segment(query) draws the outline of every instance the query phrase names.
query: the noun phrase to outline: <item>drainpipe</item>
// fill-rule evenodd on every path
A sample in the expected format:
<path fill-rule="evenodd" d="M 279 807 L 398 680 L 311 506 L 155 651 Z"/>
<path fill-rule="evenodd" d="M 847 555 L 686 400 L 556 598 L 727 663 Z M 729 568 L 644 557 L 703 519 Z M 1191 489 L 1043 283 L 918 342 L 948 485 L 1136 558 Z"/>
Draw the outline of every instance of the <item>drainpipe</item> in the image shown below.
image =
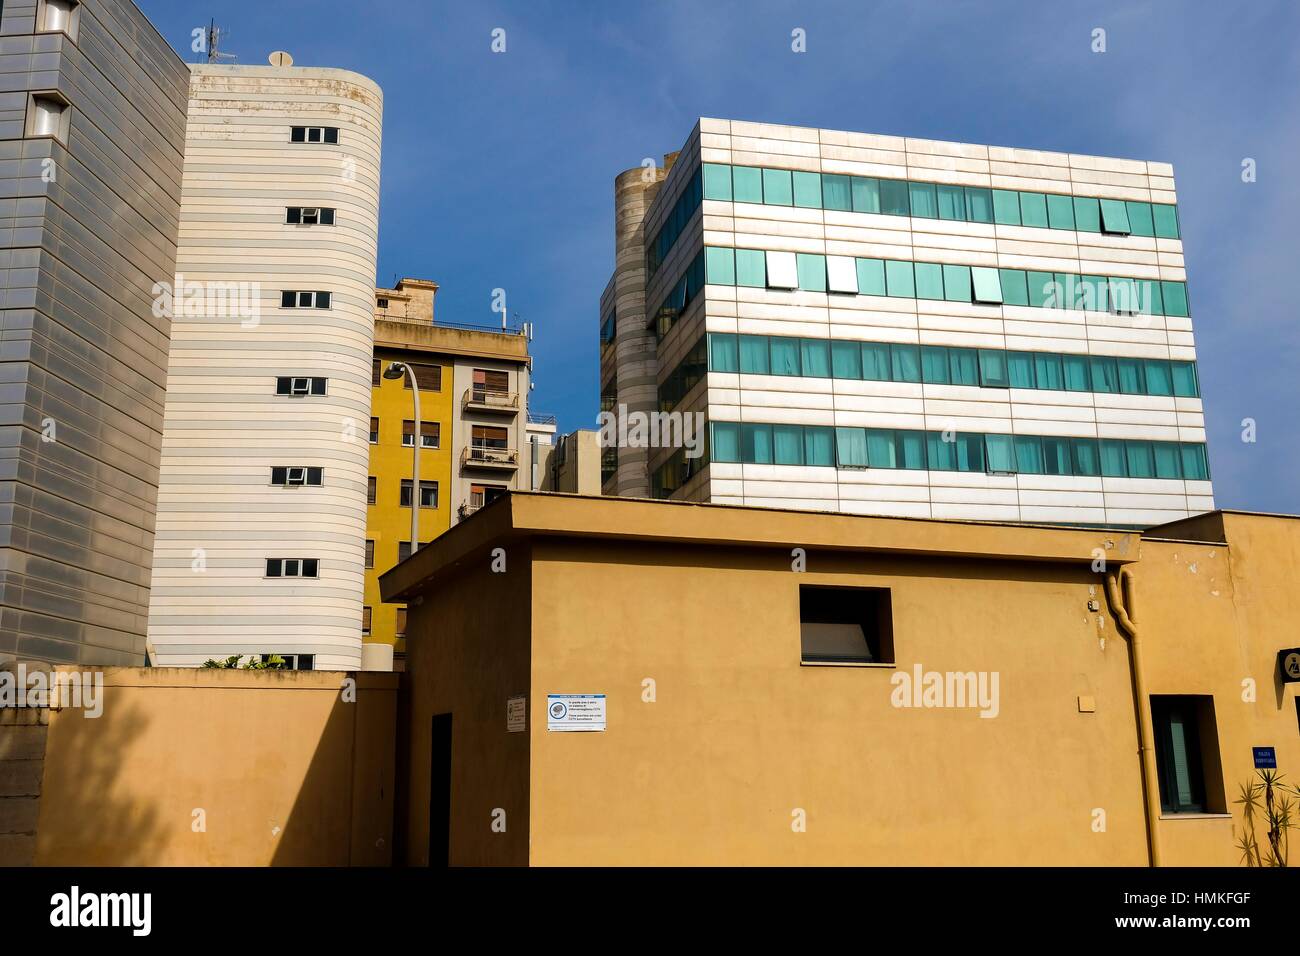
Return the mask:
<path fill-rule="evenodd" d="M 1106 593 L 1111 610 L 1121 630 L 1128 638 L 1136 699 L 1135 703 L 1138 720 L 1140 745 L 1139 754 L 1144 784 L 1144 802 L 1150 862 L 1151 867 L 1159 867 L 1161 863 L 1159 840 L 1159 791 L 1155 765 L 1155 754 L 1149 702 L 1142 662 L 1139 632 L 1124 602 L 1124 594 L 1133 595 L 1131 571 L 1122 567 L 1118 573 L 1111 571 L 1106 573 Z"/>

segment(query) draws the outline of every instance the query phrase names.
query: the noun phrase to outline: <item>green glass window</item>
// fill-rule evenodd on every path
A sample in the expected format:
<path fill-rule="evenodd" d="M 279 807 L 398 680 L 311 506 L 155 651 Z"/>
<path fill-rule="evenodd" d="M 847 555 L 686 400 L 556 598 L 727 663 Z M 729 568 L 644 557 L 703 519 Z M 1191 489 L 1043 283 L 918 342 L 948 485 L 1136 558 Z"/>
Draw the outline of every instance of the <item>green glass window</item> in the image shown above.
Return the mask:
<path fill-rule="evenodd" d="M 992 189 L 994 220 L 997 224 L 1020 225 L 1020 211 L 1019 194 L 1014 191 Z"/>
<path fill-rule="evenodd" d="M 1129 223 L 1126 205 L 1124 201 L 1103 199 L 1100 202 L 1102 225 L 1103 232 L 1110 234 L 1126 235 L 1130 234 L 1131 228 Z"/>
<path fill-rule="evenodd" d="M 861 356 L 862 352 L 860 343 L 847 341 L 833 341 L 831 345 L 831 365 L 833 377 L 839 379 L 858 379 L 862 378 L 861 369 Z"/>
<path fill-rule="evenodd" d="M 793 197 L 795 206 L 807 208 L 822 208 L 821 174 L 799 171 L 794 171 L 793 176 Z"/>
<path fill-rule="evenodd" d="M 737 424 L 731 423 L 713 422 L 711 428 L 710 456 L 713 461 L 727 463 L 741 462 L 740 445 L 740 428 Z"/>
<path fill-rule="evenodd" d="M 1119 378 L 1115 358 L 1100 356 L 1091 356 L 1090 362 L 1092 385 L 1092 390 L 1101 393 L 1119 393 Z"/>
<path fill-rule="evenodd" d="M 736 249 L 735 255 L 736 284 L 739 286 L 761 288 L 766 288 L 766 258 L 763 250 Z"/>
<path fill-rule="evenodd" d="M 1081 277 L 1070 273 L 1055 273 L 1055 280 L 1060 291 L 1060 301 L 1057 307 L 1071 309 L 1083 309 L 1083 301 Z"/>
<path fill-rule="evenodd" d="M 1195 364 L 1191 362 L 1173 361 L 1171 365 L 1174 395 L 1180 397 L 1199 397 L 1199 389 Z"/>
<path fill-rule="evenodd" d="M 1158 238 L 1179 239 L 1180 233 L 1176 206 L 1168 204 L 1152 204 L 1154 234 Z"/>
<path fill-rule="evenodd" d="M 1016 460 L 1016 470 L 1022 474 L 1043 474 L 1042 450 L 1041 439 L 1036 436 L 1030 436 L 1016 435 L 1014 439 L 1014 444 Z"/>
<path fill-rule="evenodd" d="M 1145 360 L 1145 376 L 1146 392 L 1150 395 L 1169 396 L 1173 395 L 1173 383 L 1169 362 L 1162 360 Z"/>
<path fill-rule="evenodd" d="M 1084 392 L 1091 391 L 1087 356 L 1079 355 L 1063 355 L 1062 358 L 1065 387 L 1066 391 L 1075 391 Z"/>
<path fill-rule="evenodd" d="M 1070 440 L 1063 438 L 1043 437 L 1041 441 L 1043 458 L 1044 474 L 1051 475 L 1072 475 Z"/>
<path fill-rule="evenodd" d="M 869 259 L 857 258 L 856 266 L 859 294 L 884 296 L 886 292 L 884 261 L 879 259 Z"/>
<path fill-rule="evenodd" d="M 943 264 L 944 286 L 944 297 L 947 301 L 972 302 L 972 279 L 970 267 L 962 265 Z"/>
<path fill-rule="evenodd" d="M 771 362 L 771 374 L 775 375 L 796 376 L 801 375 L 799 340 L 794 338 L 775 336 L 769 338 Z"/>
<path fill-rule="evenodd" d="M 879 186 L 881 210 L 884 214 L 905 216 L 910 214 L 908 198 L 908 183 L 904 180 L 878 179 Z"/>
<path fill-rule="evenodd" d="M 944 432 L 926 432 L 926 457 L 929 470 L 939 471 L 957 471 L 957 443 L 955 437 L 950 441 L 944 441 Z"/>
<path fill-rule="evenodd" d="M 914 264 L 916 285 L 916 298 L 923 299 L 942 300 L 944 296 L 943 277 L 943 270 L 940 264 L 918 262 Z"/>
<path fill-rule="evenodd" d="M 985 435 L 985 447 L 988 472 L 996 474 L 1010 474 L 1015 473 L 1016 469 L 1013 437 L 1009 435 L 991 435 Z"/>
<path fill-rule="evenodd" d="M 1085 275 L 1080 277 L 1082 289 L 1083 307 L 1090 311 L 1104 312 L 1109 311 L 1109 284 L 1106 277 Z"/>
<path fill-rule="evenodd" d="M 949 348 L 949 355 L 951 384 L 958 385 L 980 386 L 980 378 L 977 353 L 975 349 L 961 348 Z"/>
<path fill-rule="evenodd" d="M 804 465 L 804 452 L 803 429 L 797 425 L 772 425 L 774 463 L 780 465 Z"/>
<path fill-rule="evenodd" d="M 830 427 L 816 426 L 809 426 L 804 428 L 804 460 L 806 465 L 813 466 L 835 466 L 835 447 L 834 432 Z"/>
<path fill-rule="evenodd" d="M 800 346 L 802 365 L 802 375 L 809 377 L 829 378 L 831 374 L 829 341 L 818 339 L 802 339 Z"/>
<path fill-rule="evenodd" d="M 1185 317 L 1189 315 L 1185 283 L 1177 281 L 1161 281 L 1161 288 L 1165 316 Z"/>
<path fill-rule="evenodd" d="M 753 424 L 744 424 L 741 429 L 742 447 L 742 460 L 748 463 L 769 464 L 773 463 L 772 437 L 772 429 L 771 425 Z"/>
<path fill-rule="evenodd" d="M 836 455 L 836 460 L 841 467 L 864 468 L 869 465 L 866 432 L 864 428 L 840 427 L 835 429 Z"/>
<path fill-rule="evenodd" d="M 1166 479 L 1181 479 L 1182 477 L 1180 449 L 1178 443 L 1170 442 L 1152 442 L 1154 456 L 1156 477 Z"/>
<path fill-rule="evenodd" d="M 1146 390 L 1143 375 L 1143 364 L 1142 360 L 1130 358 L 1118 358 L 1117 363 L 1120 393 L 1137 395 L 1146 394 Z"/>
<path fill-rule="evenodd" d="M 1129 478 L 1150 478 L 1155 477 L 1155 469 L 1153 452 L 1151 443 L 1143 441 L 1129 441 L 1125 443 L 1125 447 Z"/>
<path fill-rule="evenodd" d="M 1057 307 L 1057 287 L 1054 274 L 1049 272 L 1028 271 L 1027 276 L 1029 295 L 1029 304 L 1034 307 L 1040 307 L 1053 308 Z"/>
<path fill-rule="evenodd" d="M 976 187 L 966 187 L 966 218 L 973 222 L 990 223 L 994 222 L 994 212 L 992 194 L 991 189 Z"/>
<path fill-rule="evenodd" d="M 846 175 L 822 174 L 821 181 L 823 202 L 826 209 L 845 211 L 852 211 L 852 203 L 850 183 L 850 177 Z"/>
<path fill-rule="evenodd" d="M 851 186 L 853 211 L 865 213 L 881 213 L 881 202 L 879 181 L 873 178 L 853 177 Z"/>
<path fill-rule="evenodd" d="M 733 200 L 734 202 L 763 203 L 763 189 L 762 170 L 756 167 L 736 166 L 732 168 Z"/>
<path fill-rule="evenodd" d="M 1046 228 L 1049 224 L 1045 194 L 1029 192 L 1021 192 L 1019 196 L 1021 209 L 1021 223 L 1025 226 Z"/>
<path fill-rule="evenodd" d="M 1073 201 L 1074 209 L 1075 227 L 1078 232 L 1100 233 L 1101 229 L 1100 207 L 1097 198 L 1079 197 L 1074 197 Z"/>
<path fill-rule="evenodd" d="M 711 284 L 726 285 L 736 285 L 735 256 L 734 250 L 729 248 L 707 247 L 705 251 L 706 255 L 706 266 L 707 282 Z"/>
<path fill-rule="evenodd" d="M 1127 201 L 1126 206 L 1131 233 L 1136 236 L 1151 237 L 1155 236 L 1151 203 L 1144 202 Z"/>
<path fill-rule="evenodd" d="M 889 346 L 882 343 L 862 343 L 862 379 L 873 381 L 888 381 L 892 380 L 890 352 Z"/>
<path fill-rule="evenodd" d="M 897 458 L 899 463 L 899 467 L 907 469 L 925 469 L 926 465 L 924 433 L 914 431 L 910 432 L 899 431 L 896 435 Z"/>
<path fill-rule="evenodd" d="M 970 271 L 973 283 L 973 298 L 975 302 L 986 304 L 1001 304 L 1004 300 L 998 270 L 993 268 L 979 267 L 972 267 Z"/>
<path fill-rule="evenodd" d="M 1101 472 L 1099 449 L 1097 439 L 1071 439 L 1072 453 L 1073 474 L 1083 476 L 1100 476 Z"/>
<path fill-rule="evenodd" d="M 1033 361 L 1032 353 L 1012 352 L 1007 352 L 1008 375 L 1010 387 L 1017 388 L 1035 388 Z"/>
<path fill-rule="evenodd" d="M 757 374 L 770 374 L 770 355 L 766 336 L 748 335 L 741 335 L 739 342 L 740 371 L 744 373 Z"/>
<path fill-rule="evenodd" d="M 874 468 L 899 468 L 898 449 L 893 430 L 875 429 L 865 429 L 869 465 Z"/>
<path fill-rule="evenodd" d="M 738 345 L 736 334 L 718 333 L 709 333 L 709 370 L 720 372 L 739 372 Z"/>
<path fill-rule="evenodd" d="M 999 274 L 1004 305 L 1029 306 L 1029 301 L 1026 271 L 1013 269 L 999 269 Z"/>
<path fill-rule="evenodd" d="M 893 345 L 890 347 L 892 380 L 900 382 L 921 382 L 921 370 L 919 349 L 915 346 L 905 345 Z"/>
<path fill-rule="evenodd" d="M 966 209 L 965 190 L 962 186 L 937 185 L 938 211 L 940 220 L 951 220 L 962 221 L 966 219 Z"/>
<path fill-rule="evenodd" d="M 929 183 L 909 182 L 909 191 L 911 210 L 911 215 L 917 218 L 938 219 L 938 209 L 935 186 Z"/>
<path fill-rule="evenodd" d="M 1035 376 L 1038 389 L 1064 390 L 1064 380 L 1061 356 L 1057 354 L 1047 353 L 1035 354 Z"/>
<path fill-rule="evenodd" d="M 1111 305 L 1116 314 L 1133 314 L 1139 312 L 1138 288 L 1134 280 L 1127 277 L 1112 277 L 1109 281 Z"/>
<path fill-rule="evenodd" d="M 1163 303 L 1160 286 L 1158 280 L 1135 279 L 1138 297 L 1138 306 L 1140 313 L 1148 315 L 1163 315 Z"/>
<path fill-rule="evenodd" d="M 732 189 L 731 170 L 730 166 L 708 163 L 703 163 L 703 199 L 730 201 L 732 197 Z"/>
<path fill-rule="evenodd" d="M 1056 229 L 1066 229 L 1073 230 L 1075 226 L 1074 203 L 1072 197 L 1068 196 L 1049 194 L 1046 198 L 1048 221 L 1050 227 Z"/>
<path fill-rule="evenodd" d="M 764 203 L 789 206 L 793 204 L 793 194 L 791 172 L 787 170 L 781 170 L 762 168 Z"/>
<path fill-rule="evenodd" d="M 986 472 L 983 436 L 979 434 L 959 434 L 955 443 L 957 456 L 957 470 L 964 472 Z"/>
<path fill-rule="evenodd" d="M 913 263 L 905 261 L 886 260 L 885 265 L 887 292 L 888 296 L 897 297 L 916 298 L 916 293 L 913 272 Z"/>
<path fill-rule="evenodd" d="M 930 384 L 948 384 L 950 380 L 947 351 L 944 347 L 922 346 L 921 351 L 923 381 Z"/>
<path fill-rule="evenodd" d="M 1000 350 L 980 350 L 979 355 L 980 384 L 987 387 L 1007 387 L 1009 383 L 1007 370 L 1006 355 Z"/>
<path fill-rule="evenodd" d="M 1102 475 L 1106 477 L 1128 477 L 1127 461 L 1124 442 L 1117 440 L 1101 440 L 1100 445 L 1100 455 Z"/>
<path fill-rule="evenodd" d="M 1205 446 L 1201 444 L 1183 443 L 1181 447 L 1182 468 L 1185 480 L 1208 480 L 1209 477 Z"/>
<path fill-rule="evenodd" d="M 796 257 L 799 288 L 804 291 L 825 292 L 827 287 L 826 262 L 824 255 L 799 253 Z"/>

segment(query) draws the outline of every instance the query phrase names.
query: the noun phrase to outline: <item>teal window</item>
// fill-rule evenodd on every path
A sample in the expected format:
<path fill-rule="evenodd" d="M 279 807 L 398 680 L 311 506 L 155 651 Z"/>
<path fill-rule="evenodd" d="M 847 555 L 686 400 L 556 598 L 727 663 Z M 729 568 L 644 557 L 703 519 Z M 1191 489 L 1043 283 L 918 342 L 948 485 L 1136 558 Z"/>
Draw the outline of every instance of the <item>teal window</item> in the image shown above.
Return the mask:
<path fill-rule="evenodd" d="M 838 464 L 843 467 L 856 468 L 866 468 L 869 463 L 866 429 L 847 427 L 840 427 L 835 429 L 836 455 Z"/>
<path fill-rule="evenodd" d="M 1159 281 L 1153 280 L 1140 279 L 1135 281 L 1137 289 L 1139 311 L 1143 314 L 1150 315 L 1163 315 L 1163 302 Z"/>
<path fill-rule="evenodd" d="M 1116 360 L 1120 393 L 1137 395 L 1146 394 L 1146 390 L 1143 375 L 1143 360 L 1128 358 L 1120 358 Z"/>
<path fill-rule="evenodd" d="M 1020 209 L 1019 194 L 1014 191 L 1002 190 L 992 190 L 994 220 L 997 224 L 1020 225 Z"/>
<path fill-rule="evenodd" d="M 924 432 L 896 432 L 897 459 L 899 463 L 899 467 L 907 469 L 926 469 L 926 453 Z"/>
<path fill-rule="evenodd" d="M 797 376 L 801 374 L 799 339 L 773 336 L 769 339 L 771 363 L 771 375 Z"/>
<path fill-rule="evenodd" d="M 1057 307 L 1071 309 L 1083 309 L 1082 281 L 1080 276 L 1066 273 L 1055 273 L 1055 278 L 1059 291 L 1060 301 Z"/>
<path fill-rule="evenodd" d="M 1074 197 L 1073 201 L 1074 209 L 1075 229 L 1080 232 L 1100 233 L 1101 225 L 1099 201 L 1095 198 L 1079 197 Z"/>
<path fill-rule="evenodd" d="M 739 286 L 761 288 L 766 288 L 766 258 L 763 250 L 736 249 L 735 257 L 736 284 Z"/>
<path fill-rule="evenodd" d="M 1005 353 L 999 350 L 979 350 L 980 384 L 987 387 L 1007 387 L 1009 383 Z"/>
<path fill-rule="evenodd" d="M 1199 397 L 1199 388 L 1195 363 L 1189 362 L 1176 361 L 1171 363 L 1171 367 L 1174 395 L 1180 397 Z"/>
<path fill-rule="evenodd" d="M 1133 279 L 1125 277 L 1112 277 L 1109 281 L 1112 307 L 1117 314 L 1134 314 L 1139 312 L 1138 287 Z"/>
<path fill-rule="evenodd" d="M 1091 390 L 1087 357 L 1080 355 L 1063 355 L 1062 360 L 1065 389 L 1069 391 L 1084 392 Z"/>
<path fill-rule="evenodd" d="M 1127 477 L 1128 474 L 1124 442 L 1116 440 L 1101 440 L 1100 445 L 1101 472 L 1104 477 Z"/>
<path fill-rule="evenodd" d="M 1180 233 L 1176 206 L 1168 204 L 1152 204 L 1154 234 L 1158 238 L 1179 239 Z"/>
<path fill-rule="evenodd" d="M 802 365 L 802 375 L 809 377 L 829 378 L 831 373 L 829 340 L 802 339 L 800 346 Z"/>
<path fill-rule="evenodd" d="M 1185 317 L 1189 315 L 1185 283 L 1178 281 L 1161 281 L 1161 288 L 1165 316 Z"/>
<path fill-rule="evenodd" d="M 762 168 L 763 186 L 763 202 L 768 204 L 793 206 L 793 194 L 791 174 L 790 170 L 781 170 Z"/>
<path fill-rule="evenodd" d="M 944 440 L 944 432 L 926 432 L 926 457 L 929 469 L 937 471 L 957 471 L 957 443 L 954 435 L 951 441 Z"/>
<path fill-rule="evenodd" d="M 975 302 L 986 304 L 1000 304 L 1004 301 L 998 269 L 979 267 L 972 267 L 970 271 L 973 282 L 973 298 Z"/>
<path fill-rule="evenodd" d="M 732 168 L 733 200 L 734 202 L 763 203 L 763 189 L 762 170 L 756 167 L 736 166 Z"/>
<path fill-rule="evenodd" d="M 1033 360 L 1033 355 L 1029 353 L 1013 352 L 1007 352 L 1007 359 L 1009 386 L 1015 388 L 1035 388 Z"/>
<path fill-rule="evenodd" d="M 729 248 L 706 247 L 706 264 L 707 282 L 711 284 L 726 285 L 736 285 L 735 251 Z"/>
<path fill-rule="evenodd" d="M 941 300 L 944 298 L 943 273 L 942 266 L 938 264 L 918 262 L 914 264 L 916 289 L 916 298 L 923 299 Z"/>
<path fill-rule="evenodd" d="M 839 379 L 862 379 L 862 368 L 861 364 L 862 352 L 860 343 L 847 341 L 836 341 L 831 343 L 831 363 L 833 377 Z"/>
<path fill-rule="evenodd" d="M 804 427 L 804 463 L 809 466 L 825 466 L 834 467 L 836 463 L 834 431 L 830 427 L 814 426 Z"/>
<path fill-rule="evenodd" d="M 1181 448 L 1182 467 L 1184 478 L 1188 480 L 1208 480 L 1209 476 L 1205 445 L 1184 443 Z"/>
<path fill-rule="evenodd" d="M 972 280 L 970 267 L 962 265 L 943 264 L 944 286 L 944 297 L 947 301 L 972 302 Z"/>
<path fill-rule="evenodd" d="M 923 346 L 921 350 L 923 381 L 930 384 L 948 384 L 950 380 L 947 349 L 941 347 Z"/>
<path fill-rule="evenodd" d="M 1090 311 L 1104 312 L 1109 311 L 1109 284 L 1106 277 L 1085 275 L 1080 277 L 1082 289 L 1083 307 Z"/>
<path fill-rule="evenodd" d="M 804 465 L 804 454 L 803 429 L 797 425 L 772 425 L 774 463 L 778 465 Z"/>
<path fill-rule="evenodd" d="M 1168 362 L 1163 360 L 1146 360 L 1144 364 L 1145 368 L 1145 375 L 1146 393 L 1150 395 L 1167 396 L 1173 396 L 1173 384 L 1170 366 Z"/>
<path fill-rule="evenodd" d="M 1090 360 L 1092 390 L 1101 393 L 1117 393 L 1119 389 L 1119 379 L 1115 358 L 1101 356 L 1092 356 Z"/>
<path fill-rule="evenodd" d="M 985 442 L 987 469 L 990 473 L 999 474 L 1011 474 L 1016 472 L 1015 454 L 1012 435 L 985 435 Z"/>
<path fill-rule="evenodd" d="M 893 430 L 866 429 L 866 439 L 869 463 L 872 468 L 899 468 L 898 448 Z"/>
<path fill-rule="evenodd" d="M 940 219 L 962 221 L 966 220 L 966 207 L 965 190 L 962 186 L 937 185 L 938 213 Z"/>
<path fill-rule="evenodd" d="M 921 370 L 919 349 L 915 346 L 905 345 L 891 345 L 892 380 L 900 382 L 921 382 Z"/>
<path fill-rule="evenodd" d="M 822 208 L 822 196 L 821 177 L 819 173 L 796 171 L 793 174 L 793 191 L 794 205 L 806 208 Z"/>
<path fill-rule="evenodd" d="M 977 354 L 976 350 L 964 348 L 950 348 L 949 352 L 951 384 L 958 385 L 979 386 L 980 382 Z"/>
<path fill-rule="evenodd" d="M 1057 291 L 1054 273 L 1030 271 L 1026 273 L 1029 293 L 1029 304 L 1034 307 L 1058 308 L 1056 291 Z"/>
<path fill-rule="evenodd" d="M 736 334 L 716 333 L 710 333 L 708 337 L 709 341 L 709 367 L 711 371 L 726 372 L 739 372 L 738 345 Z"/>
<path fill-rule="evenodd" d="M 1206 757 L 1201 740 L 1202 729 L 1208 730 L 1207 738 L 1217 744 L 1214 729 L 1213 697 L 1153 695 L 1150 700 L 1161 809 L 1163 814 L 1202 813 L 1211 808 L 1207 800 Z"/>
<path fill-rule="evenodd" d="M 1154 457 L 1151 443 L 1140 441 L 1127 441 L 1125 445 L 1129 478 L 1148 478 L 1155 477 Z"/>
<path fill-rule="evenodd" d="M 886 292 L 884 260 L 858 258 L 856 262 L 856 266 L 859 294 L 884 296 Z"/>
<path fill-rule="evenodd" d="M 999 273 L 1004 305 L 1029 306 L 1029 299 L 1027 281 L 1027 275 L 1024 270 L 1006 269 L 1000 269 Z"/>
<path fill-rule="evenodd" d="M 1045 195 L 1040 193 L 1020 192 L 1021 222 L 1023 226 L 1048 228 L 1048 217 L 1046 199 Z"/>
<path fill-rule="evenodd" d="M 939 219 L 935 185 L 926 183 L 909 182 L 909 191 L 911 210 L 911 215 L 916 218 Z"/>
<path fill-rule="evenodd" d="M 768 464 L 773 463 L 772 430 L 771 425 L 746 424 L 741 426 L 742 449 L 743 461 L 751 463 Z"/>
<path fill-rule="evenodd" d="M 1057 354 L 1042 353 L 1035 355 L 1035 375 L 1037 388 L 1041 389 L 1058 390 L 1064 390 L 1064 380 L 1061 356 Z"/>
<path fill-rule="evenodd" d="M 1060 195 L 1049 194 L 1046 198 L 1048 222 L 1051 228 L 1074 230 L 1075 224 L 1074 203 L 1072 197 Z"/>
<path fill-rule="evenodd" d="M 883 214 L 906 216 L 910 214 L 908 198 L 908 183 L 904 180 L 895 180 L 886 179 L 878 181 L 879 185 L 881 210 Z"/>
<path fill-rule="evenodd" d="M 1168 442 L 1152 442 L 1155 464 L 1155 473 L 1157 478 L 1168 479 L 1182 479 L 1180 447 L 1178 443 Z"/>
<path fill-rule="evenodd" d="M 737 424 L 729 423 L 713 422 L 711 429 L 711 439 L 710 456 L 715 462 L 733 463 L 741 461 L 740 436 L 740 428 Z"/>
<path fill-rule="evenodd" d="M 770 374 L 770 360 L 767 337 L 741 334 L 739 344 L 740 371 L 744 373 L 759 374 Z"/>
<path fill-rule="evenodd" d="M 1151 204 L 1146 202 L 1127 201 L 1126 205 L 1131 234 L 1136 236 L 1151 237 L 1155 236 Z"/>
<path fill-rule="evenodd" d="M 913 263 L 905 261 L 887 260 L 885 266 L 887 292 L 889 296 L 897 297 L 916 298 L 916 293 L 913 272 Z"/>
<path fill-rule="evenodd" d="M 806 291 L 825 292 L 827 287 L 826 265 L 825 256 L 818 254 L 812 254 L 798 253 L 796 257 L 799 288 Z"/>
<path fill-rule="evenodd" d="M 853 207 L 851 195 L 850 177 L 844 175 L 822 174 L 821 181 L 823 204 L 826 209 L 842 211 L 851 211 Z"/>
<path fill-rule="evenodd" d="M 1041 439 L 1036 436 L 1016 435 L 1014 439 L 1014 443 L 1017 471 L 1022 474 L 1043 474 L 1042 450 Z"/>
<path fill-rule="evenodd" d="M 973 222 L 990 223 L 994 222 L 994 210 L 991 190 L 986 188 L 968 187 L 964 190 L 966 194 L 966 218 Z"/>
<path fill-rule="evenodd" d="M 1072 453 L 1073 474 L 1084 476 L 1100 476 L 1101 470 L 1099 449 L 1097 439 L 1071 439 Z"/>
<path fill-rule="evenodd" d="M 732 189 L 731 170 L 730 166 L 708 163 L 704 163 L 703 168 L 703 195 L 704 199 L 730 201 L 732 198 Z"/>
<path fill-rule="evenodd" d="M 878 180 L 872 178 L 854 177 L 851 186 L 853 211 L 865 213 L 881 213 L 881 206 L 880 185 Z"/>
<path fill-rule="evenodd" d="M 1051 475 L 1072 475 L 1071 449 L 1070 440 L 1065 438 L 1043 437 L 1041 441 L 1044 474 Z"/>
<path fill-rule="evenodd" d="M 1120 200 L 1112 200 L 1100 199 L 1102 227 L 1103 232 L 1111 234 L 1128 235 L 1131 231 L 1125 202 Z"/>
<path fill-rule="evenodd" d="M 888 345 L 881 343 L 862 343 L 862 379 L 873 381 L 890 381 L 892 377 L 891 368 L 890 349 Z"/>
<path fill-rule="evenodd" d="M 955 443 L 957 458 L 957 470 L 964 472 L 986 472 L 983 435 L 977 434 L 958 434 Z"/>

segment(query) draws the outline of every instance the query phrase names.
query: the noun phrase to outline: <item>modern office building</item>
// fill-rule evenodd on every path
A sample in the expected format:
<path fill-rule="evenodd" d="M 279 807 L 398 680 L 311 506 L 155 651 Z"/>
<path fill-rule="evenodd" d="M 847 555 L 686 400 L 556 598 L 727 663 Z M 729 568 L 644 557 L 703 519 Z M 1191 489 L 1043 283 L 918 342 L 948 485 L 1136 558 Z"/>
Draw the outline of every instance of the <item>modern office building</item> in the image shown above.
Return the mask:
<path fill-rule="evenodd" d="M 419 541 L 424 544 L 510 489 L 531 490 L 532 428 L 528 406 L 532 366 L 525 331 L 435 322 L 436 282 L 404 277 L 392 289 L 374 289 L 375 331 L 371 378 L 370 445 L 365 538 L 365 592 L 361 626 L 366 642 L 393 645 L 395 666 L 401 668 L 405 652 L 406 607 L 381 602 L 377 576 L 410 555 L 412 509 L 418 501 Z M 396 362 L 413 369 L 420 391 L 420 421 L 417 428 L 409 376 L 388 379 L 384 374 Z M 413 452 L 417 433 L 420 444 L 419 491 L 413 485 Z"/>
<path fill-rule="evenodd" d="M 187 67 L 135 6 L 125 0 L 9 0 L 0 10 L 0 68 L 6 80 L 0 98 L 0 176 L 6 185 L 0 204 L 0 320 L 2 324 L 0 426 L 0 657 L 100 665 L 143 664 L 171 319 L 155 310 L 156 284 L 174 276 L 189 75 Z"/>
<path fill-rule="evenodd" d="M 672 446 L 625 443 L 606 449 L 604 493 L 886 515 L 1147 526 L 1210 510 L 1213 505 L 1173 170 L 1161 163 L 702 118 L 684 145 L 653 178 L 637 167 L 616 179 L 616 266 L 601 302 L 601 408 L 627 416 L 698 412 L 709 422 L 708 452 L 695 458 Z"/>
<path fill-rule="evenodd" d="M 366 77 L 333 68 L 197 66 L 192 69 L 176 272 L 176 284 L 149 625 L 156 663 L 184 666 L 233 655 L 279 654 L 297 668 L 357 669 L 361 661 L 367 487 L 382 113 L 382 91 Z"/>

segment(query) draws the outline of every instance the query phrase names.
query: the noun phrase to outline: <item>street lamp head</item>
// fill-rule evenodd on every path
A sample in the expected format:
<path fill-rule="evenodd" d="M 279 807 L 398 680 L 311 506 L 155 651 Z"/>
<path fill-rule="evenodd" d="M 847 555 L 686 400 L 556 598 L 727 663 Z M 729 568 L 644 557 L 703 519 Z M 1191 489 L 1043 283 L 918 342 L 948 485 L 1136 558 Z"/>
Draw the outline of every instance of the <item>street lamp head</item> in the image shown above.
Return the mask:
<path fill-rule="evenodd" d="M 392 380 L 400 379 L 405 375 L 406 367 L 402 362 L 392 362 L 383 373 L 384 378 Z"/>

